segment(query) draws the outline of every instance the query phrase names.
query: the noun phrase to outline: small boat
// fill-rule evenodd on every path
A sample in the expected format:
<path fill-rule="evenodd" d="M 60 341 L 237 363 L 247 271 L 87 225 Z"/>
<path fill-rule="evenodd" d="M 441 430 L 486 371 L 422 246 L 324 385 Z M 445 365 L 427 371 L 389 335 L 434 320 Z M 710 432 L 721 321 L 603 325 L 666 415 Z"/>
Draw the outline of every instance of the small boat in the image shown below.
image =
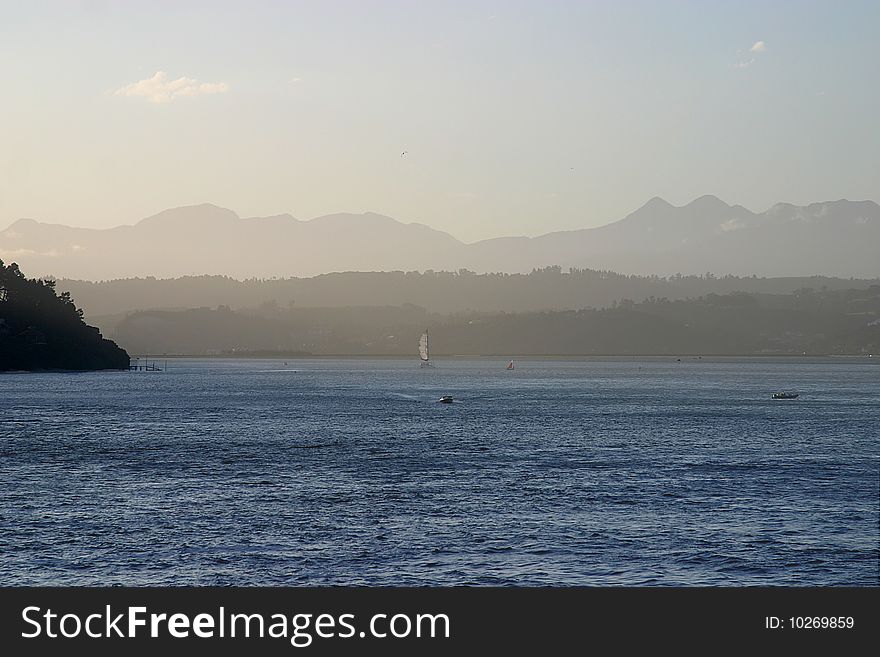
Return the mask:
<path fill-rule="evenodd" d="M 772 399 L 796 399 L 800 396 L 798 393 L 793 393 L 780 392 L 772 394 Z"/>
<path fill-rule="evenodd" d="M 513 360 L 511 360 L 506 367 L 506 370 L 513 370 L 515 369 Z"/>
<path fill-rule="evenodd" d="M 448 404 L 453 403 L 453 397 L 448 395 L 446 395 L 441 397 L 438 401 L 441 403 L 446 403 Z"/>

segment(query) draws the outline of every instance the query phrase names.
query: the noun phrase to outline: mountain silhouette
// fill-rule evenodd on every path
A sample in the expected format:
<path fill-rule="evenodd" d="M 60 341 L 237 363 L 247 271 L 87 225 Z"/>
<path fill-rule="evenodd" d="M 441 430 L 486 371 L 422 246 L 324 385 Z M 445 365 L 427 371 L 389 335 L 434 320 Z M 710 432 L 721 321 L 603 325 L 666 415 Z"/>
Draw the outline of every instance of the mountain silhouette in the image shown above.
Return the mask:
<path fill-rule="evenodd" d="M 780 203 L 759 214 L 708 195 L 678 207 L 656 197 L 621 220 L 596 228 L 548 233 L 538 237 L 503 237 L 466 244 L 446 233 L 418 223 L 405 223 L 374 213 L 328 215 L 304 221 L 287 214 L 258 218 L 241 218 L 231 210 L 208 204 L 169 209 L 132 225 L 103 229 L 78 228 L 20 219 L 0 233 L 0 258 L 16 262 L 39 275 L 96 280 L 127 277 L 221 274 L 238 278 L 308 276 L 337 271 L 454 270 L 521 272 L 552 265 L 612 270 L 625 273 L 666 275 L 705 273 L 770 276 L 819 275 L 868 278 L 880 276 L 880 207 L 876 202 L 840 200 L 802 206 Z"/>

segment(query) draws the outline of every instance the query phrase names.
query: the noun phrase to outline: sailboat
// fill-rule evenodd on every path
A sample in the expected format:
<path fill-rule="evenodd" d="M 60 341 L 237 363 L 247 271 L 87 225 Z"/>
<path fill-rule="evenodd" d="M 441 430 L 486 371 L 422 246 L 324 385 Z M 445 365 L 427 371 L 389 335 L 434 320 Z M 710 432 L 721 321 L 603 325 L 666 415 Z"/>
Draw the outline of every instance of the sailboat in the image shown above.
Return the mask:
<path fill-rule="evenodd" d="M 428 332 L 427 329 L 421 336 L 418 344 L 420 360 L 420 367 L 433 367 L 433 365 L 430 361 L 429 352 L 429 341 Z"/>
<path fill-rule="evenodd" d="M 513 360 L 510 360 L 506 367 L 506 370 L 513 370 L 515 369 Z"/>

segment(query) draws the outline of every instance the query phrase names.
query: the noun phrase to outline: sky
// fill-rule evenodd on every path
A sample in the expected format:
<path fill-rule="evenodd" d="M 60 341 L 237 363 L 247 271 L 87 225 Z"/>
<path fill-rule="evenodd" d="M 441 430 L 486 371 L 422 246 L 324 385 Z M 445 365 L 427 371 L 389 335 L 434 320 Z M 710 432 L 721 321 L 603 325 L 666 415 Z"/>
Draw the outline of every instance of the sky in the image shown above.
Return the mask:
<path fill-rule="evenodd" d="M 289 213 L 302 220 L 336 212 L 375 212 L 441 229 L 467 242 L 503 235 L 529 235 L 601 225 L 622 217 L 658 195 L 679 206 L 707 193 L 760 212 L 777 202 L 801 204 L 842 198 L 880 200 L 880 3 L 854 1 L 618 2 L 414 1 L 208 2 L 0 1 L 0 229 L 20 218 L 98 228 L 132 223 L 167 208 L 207 202 L 227 207 L 246 217 Z"/>

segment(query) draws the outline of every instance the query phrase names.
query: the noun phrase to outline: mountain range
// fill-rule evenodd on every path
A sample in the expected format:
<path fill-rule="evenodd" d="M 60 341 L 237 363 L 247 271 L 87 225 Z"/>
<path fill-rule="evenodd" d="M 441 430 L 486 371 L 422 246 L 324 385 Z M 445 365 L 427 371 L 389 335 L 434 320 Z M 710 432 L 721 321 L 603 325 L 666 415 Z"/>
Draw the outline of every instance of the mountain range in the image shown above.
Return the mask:
<path fill-rule="evenodd" d="M 683 206 L 674 206 L 657 197 L 624 218 L 601 227 L 549 233 L 536 237 L 503 237 L 466 244 L 443 232 L 418 223 L 404 223 L 376 213 L 328 215 L 304 221 L 287 214 L 244 219 L 231 210 L 208 204 L 170 209 L 131 225 L 105 229 L 80 228 L 20 219 L 0 233 L 0 259 L 18 264 L 33 275 L 95 280 L 130 277 L 220 274 L 238 278 L 308 276 L 337 271 L 452 270 L 517 273 L 552 265 L 640 274 L 674 275 L 703 273 L 769 276 L 817 275 L 872 278 L 880 276 L 880 207 L 875 201 L 831 201 L 802 206 L 780 203 L 759 214 L 710 196 L 703 196 Z"/>

